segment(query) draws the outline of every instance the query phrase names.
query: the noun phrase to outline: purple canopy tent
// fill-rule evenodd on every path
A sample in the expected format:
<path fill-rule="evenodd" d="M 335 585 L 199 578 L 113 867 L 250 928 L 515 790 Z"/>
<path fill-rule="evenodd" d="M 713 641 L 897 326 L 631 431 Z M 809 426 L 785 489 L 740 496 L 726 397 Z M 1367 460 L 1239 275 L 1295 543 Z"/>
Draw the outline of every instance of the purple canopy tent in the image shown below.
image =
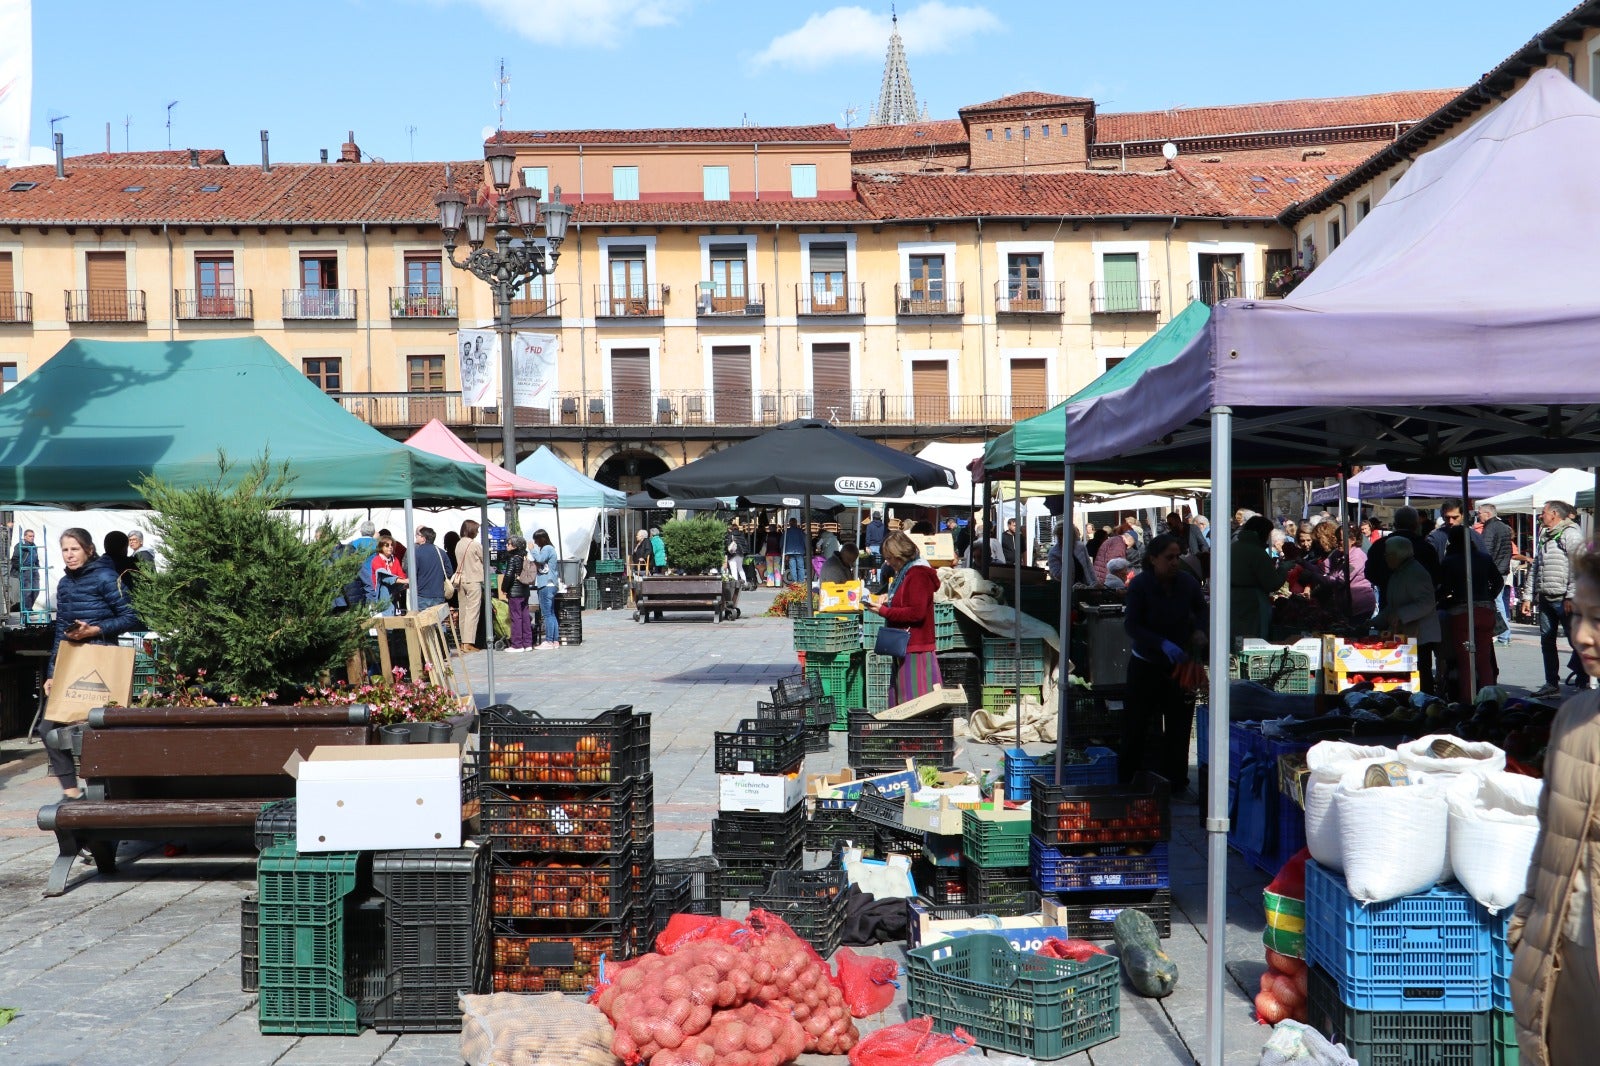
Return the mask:
<path fill-rule="evenodd" d="M 1229 300 L 1217 306 L 1208 325 L 1182 352 L 1123 389 L 1069 407 L 1065 457 L 1069 493 L 1075 465 L 1102 475 L 1184 467 L 1212 475 L 1214 514 L 1230 514 L 1234 463 L 1387 463 L 1484 465 L 1479 456 L 1600 452 L 1600 355 L 1593 343 L 1600 326 L 1600 289 L 1593 284 L 1592 234 L 1600 216 L 1600 104 L 1554 70 L 1546 69 L 1456 138 L 1418 158 L 1373 213 L 1284 301 Z M 1213 776 L 1205 814 L 1209 836 L 1207 1062 L 1224 1062 L 1227 798 L 1225 775 Z M 1227 677 L 1230 553 L 1212 554 L 1211 677 Z M 1209 762 L 1227 765 L 1228 687 L 1218 683 L 1212 693 Z"/>
<path fill-rule="evenodd" d="M 1380 464 L 1367 467 L 1347 480 L 1347 499 L 1353 501 L 1431 499 L 1456 497 L 1461 491 L 1459 477 L 1430 474 L 1410 474 Z M 1470 496 L 1475 499 L 1521 488 L 1546 476 L 1547 471 L 1532 469 L 1518 469 L 1490 475 L 1475 469 L 1468 472 Z M 1329 484 L 1313 490 L 1310 503 L 1328 505 L 1339 500 L 1339 484 Z"/>

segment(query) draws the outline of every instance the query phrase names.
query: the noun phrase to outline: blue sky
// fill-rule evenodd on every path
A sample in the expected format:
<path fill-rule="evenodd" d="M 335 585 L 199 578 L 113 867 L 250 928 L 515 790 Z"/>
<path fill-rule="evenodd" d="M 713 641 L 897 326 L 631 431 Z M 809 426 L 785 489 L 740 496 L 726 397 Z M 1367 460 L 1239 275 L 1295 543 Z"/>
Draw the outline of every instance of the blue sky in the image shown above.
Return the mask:
<path fill-rule="evenodd" d="M 270 130 L 275 161 L 312 161 L 323 146 L 335 154 L 349 129 L 366 152 L 389 160 L 477 157 L 482 129 L 496 122 L 497 66 L 503 56 L 510 77 L 507 128 L 634 127 L 839 122 L 851 106 L 864 124 L 877 95 L 887 37 L 888 6 L 721 0 L 291 0 L 239 4 L 162 0 L 138 6 L 104 0 L 34 0 L 34 144 L 48 144 L 48 117 L 61 114 L 69 153 L 104 150 L 108 121 L 114 150 L 165 148 L 167 103 L 172 100 L 172 146 L 222 147 L 235 163 L 259 158 L 259 129 Z M 902 0 L 898 9 L 916 91 L 933 118 L 954 117 L 958 107 L 1030 88 L 1093 97 L 1102 110 L 1117 111 L 1467 85 L 1570 8 L 1572 0 L 1346 0 L 1342 4 L 1145 2 Z"/>

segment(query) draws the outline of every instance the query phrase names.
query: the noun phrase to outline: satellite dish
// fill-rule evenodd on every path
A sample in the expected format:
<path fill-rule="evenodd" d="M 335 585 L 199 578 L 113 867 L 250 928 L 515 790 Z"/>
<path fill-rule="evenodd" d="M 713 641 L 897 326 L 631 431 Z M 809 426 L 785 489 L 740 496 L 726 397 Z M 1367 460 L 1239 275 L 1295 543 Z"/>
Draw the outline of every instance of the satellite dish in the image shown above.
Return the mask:
<path fill-rule="evenodd" d="M 1178 148 L 1173 142 L 1168 141 L 1162 145 L 1162 155 L 1169 163 L 1177 157 L 1179 153 Z"/>
<path fill-rule="evenodd" d="M 497 134 L 497 128 L 492 125 L 485 125 L 481 130 L 481 140 L 487 142 Z"/>

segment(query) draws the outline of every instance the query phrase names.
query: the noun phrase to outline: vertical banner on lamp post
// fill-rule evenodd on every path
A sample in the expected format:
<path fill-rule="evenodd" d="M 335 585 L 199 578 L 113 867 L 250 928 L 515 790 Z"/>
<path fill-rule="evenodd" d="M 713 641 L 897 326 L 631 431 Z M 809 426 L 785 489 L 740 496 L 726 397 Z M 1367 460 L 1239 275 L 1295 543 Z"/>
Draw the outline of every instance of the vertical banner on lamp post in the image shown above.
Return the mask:
<path fill-rule="evenodd" d="M 550 409 L 558 388 L 558 370 L 559 338 L 555 335 L 540 333 L 518 332 L 513 335 L 514 401 L 516 407 Z"/>
<path fill-rule="evenodd" d="M 458 333 L 458 347 L 463 406 L 477 408 L 494 408 L 497 403 L 498 360 L 495 330 L 486 329 L 460 329 Z"/>

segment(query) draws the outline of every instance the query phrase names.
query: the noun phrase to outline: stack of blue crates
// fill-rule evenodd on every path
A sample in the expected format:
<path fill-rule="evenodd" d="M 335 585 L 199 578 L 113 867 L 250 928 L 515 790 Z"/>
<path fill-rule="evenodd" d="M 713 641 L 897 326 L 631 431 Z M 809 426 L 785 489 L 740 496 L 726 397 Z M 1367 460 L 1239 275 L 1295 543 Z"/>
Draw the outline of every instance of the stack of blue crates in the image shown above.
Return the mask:
<path fill-rule="evenodd" d="M 1228 836 L 1229 844 L 1254 866 L 1271 876 L 1305 846 L 1304 812 L 1293 798 L 1280 792 L 1278 760 L 1282 755 L 1307 751 L 1312 741 L 1296 738 L 1272 738 L 1263 735 L 1257 722 L 1235 722 L 1230 726 L 1228 775 L 1232 815 Z"/>
<path fill-rule="evenodd" d="M 1383 903 L 1363 905 L 1348 893 L 1343 876 L 1312 862 L 1306 862 L 1306 961 L 1310 967 L 1308 1004 L 1310 1025 L 1342 1044 L 1362 1066 L 1422 1062 L 1444 1066 L 1515 1066 L 1518 1058 L 1509 999 L 1510 954 L 1505 937 L 1510 911 L 1492 916 L 1454 882 Z"/>

